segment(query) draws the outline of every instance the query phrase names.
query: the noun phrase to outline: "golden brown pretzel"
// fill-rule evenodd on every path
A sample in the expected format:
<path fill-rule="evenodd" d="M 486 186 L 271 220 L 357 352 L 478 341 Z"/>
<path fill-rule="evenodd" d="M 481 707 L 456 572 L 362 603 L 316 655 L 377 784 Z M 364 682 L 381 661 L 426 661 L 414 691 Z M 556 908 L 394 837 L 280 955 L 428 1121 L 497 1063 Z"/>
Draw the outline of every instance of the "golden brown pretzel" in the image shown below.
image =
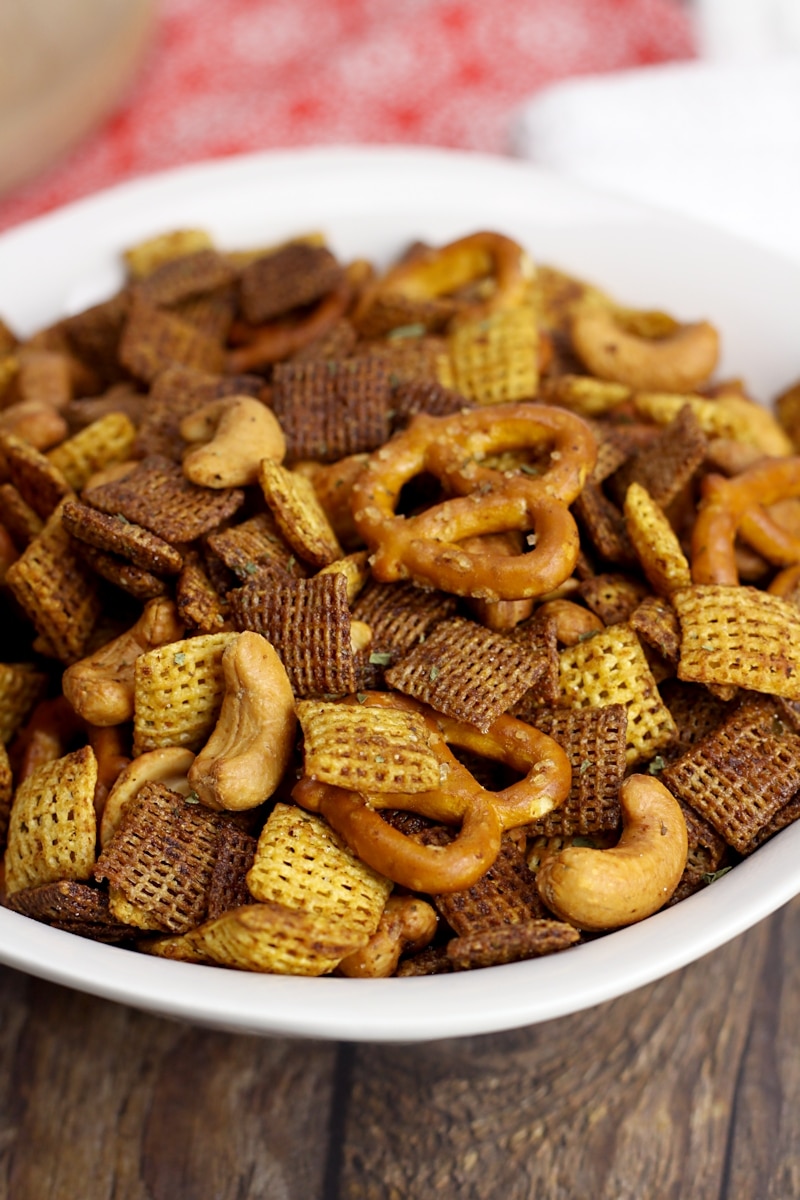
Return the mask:
<path fill-rule="evenodd" d="M 703 480 L 703 496 L 693 530 L 691 551 L 693 583 L 735 585 L 739 582 L 734 552 L 735 539 L 740 530 L 761 554 L 782 567 L 800 559 L 800 543 L 773 521 L 763 507 L 789 497 L 800 495 L 800 455 L 779 459 L 763 459 L 730 479 L 712 473 Z"/>
<path fill-rule="evenodd" d="M 479 320 L 492 312 L 519 305 L 525 300 L 534 272 L 533 263 L 526 251 L 514 240 L 496 232 L 480 231 L 436 248 L 422 247 L 390 269 L 365 290 L 355 314 L 356 324 L 375 302 L 385 297 L 396 296 L 413 301 L 425 301 L 452 294 L 483 279 L 491 278 L 495 284 L 490 294 L 479 299 L 466 300 L 458 306 L 455 320 Z"/>
<path fill-rule="evenodd" d="M 374 576 L 385 583 L 406 578 L 459 595 L 490 601 L 524 599 L 549 593 L 572 574 L 579 552 L 578 530 L 568 507 L 580 492 L 596 460 L 596 444 L 590 429 L 581 419 L 568 411 L 529 402 L 473 409 L 443 418 L 417 414 L 404 432 L 372 455 L 352 489 L 351 504 L 356 526 L 373 554 L 371 561 Z M 437 476 L 454 496 L 418 514 L 406 518 L 395 513 L 402 487 L 423 471 Z M 549 466 L 539 475 L 497 470 L 479 465 L 486 455 L 530 448 L 551 443 Z M 533 531 L 535 546 L 530 552 L 514 556 L 466 549 L 458 544 L 466 538 L 509 530 Z"/>
<path fill-rule="evenodd" d="M 373 793 L 366 795 L 303 777 L 291 793 L 299 805 L 322 814 L 362 861 L 402 886 L 432 894 L 456 891 L 472 885 L 493 864 L 499 852 L 502 832 L 535 821 L 563 802 L 571 785 L 571 766 L 562 748 L 550 737 L 512 717 L 501 716 L 485 735 L 464 723 L 448 718 L 409 698 L 390 693 L 368 693 L 359 702 L 368 706 L 395 707 L 422 713 L 430 730 L 432 747 L 442 766 L 442 786 L 422 793 Z M 446 846 L 424 845 L 389 825 L 380 815 L 378 808 L 405 809 L 450 824 L 461 824 L 459 835 Z M 493 793 L 484 789 L 450 751 L 449 743 L 501 762 L 524 774 L 523 778 L 504 789 Z"/>

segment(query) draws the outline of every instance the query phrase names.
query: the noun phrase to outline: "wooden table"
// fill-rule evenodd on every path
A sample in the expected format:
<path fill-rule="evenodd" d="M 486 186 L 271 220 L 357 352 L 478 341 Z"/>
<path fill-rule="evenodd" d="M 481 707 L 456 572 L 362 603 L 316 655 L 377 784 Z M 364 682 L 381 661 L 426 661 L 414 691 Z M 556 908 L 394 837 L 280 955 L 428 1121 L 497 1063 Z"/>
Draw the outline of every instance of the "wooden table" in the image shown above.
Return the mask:
<path fill-rule="evenodd" d="M 710 957 L 643 990 L 578 1015 L 517 1032 L 409 1046 L 357 1045 L 234 1036 L 164 1020 L 4 970 L 0 971 L 2 1070 L 0 1077 L 0 1197 L 19 1200 L 285 1200 L 606 1200 L 795 1200 L 800 1189 L 800 899 Z"/>

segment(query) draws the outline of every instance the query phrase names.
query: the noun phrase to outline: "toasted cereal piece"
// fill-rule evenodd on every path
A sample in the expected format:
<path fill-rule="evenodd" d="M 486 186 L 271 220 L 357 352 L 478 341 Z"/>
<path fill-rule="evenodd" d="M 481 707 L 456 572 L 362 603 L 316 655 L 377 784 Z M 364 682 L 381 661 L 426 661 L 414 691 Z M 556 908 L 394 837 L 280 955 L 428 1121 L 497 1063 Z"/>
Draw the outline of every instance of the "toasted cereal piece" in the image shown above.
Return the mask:
<path fill-rule="evenodd" d="M 157 933 L 163 933 L 163 926 L 154 915 L 141 905 L 129 902 L 119 889 L 112 886 L 108 888 L 109 900 L 109 911 L 113 919 L 138 931 L 145 931 Z"/>
<path fill-rule="evenodd" d="M 390 686 L 427 704 L 441 712 L 474 725 L 484 732 L 534 685 L 545 668 L 538 657 L 529 653 L 521 640 L 486 628 L 462 617 L 454 617 L 439 623 L 398 662 L 385 671 L 385 679 Z"/>
<path fill-rule="evenodd" d="M 136 659 L 134 677 L 134 756 L 165 746 L 184 746 L 196 751 L 205 743 L 214 728 L 223 699 L 224 683 L 221 661 L 224 650 L 237 636 L 231 632 L 218 632 L 190 637 L 144 653 Z"/>
<path fill-rule="evenodd" d="M 269 321 L 290 311 L 313 303 L 332 291 L 341 283 L 345 270 L 327 247 L 298 242 L 292 242 L 249 263 L 241 272 L 240 287 L 240 299 L 243 315 L 249 323 L 256 325 Z"/>
<path fill-rule="evenodd" d="M 46 676 L 31 663 L 0 663 L 0 742 L 4 745 L 8 744 L 26 720 L 33 707 L 40 698 L 46 686 Z"/>
<path fill-rule="evenodd" d="M 312 482 L 303 475 L 289 470 L 270 459 L 266 458 L 260 462 L 258 477 L 266 502 L 274 517 L 279 530 L 298 557 L 316 567 L 323 567 L 343 556 L 342 549 L 318 499 Z"/>
<path fill-rule="evenodd" d="M 9 393 L 19 371 L 19 361 L 16 355 L 9 350 L 3 349 L 0 353 L 0 401 L 6 402 L 6 398 Z"/>
<path fill-rule="evenodd" d="M 573 925 L 554 919 L 541 918 L 522 923 L 496 926 L 452 939 L 446 944 L 446 952 L 455 969 L 460 971 L 500 965 L 554 953 L 568 948 L 581 940 L 581 934 Z"/>
<path fill-rule="evenodd" d="M 247 375 L 225 376 L 175 364 L 166 368 L 157 375 L 147 396 L 143 398 L 138 431 L 132 454 L 138 458 L 159 454 L 179 462 L 187 444 L 179 432 L 183 418 L 215 399 L 220 399 L 232 394 L 258 397 L 264 386 L 264 378 Z"/>
<path fill-rule="evenodd" d="M 6 843 L 8 826 L 13 796 L 13 779 L 11 767 L 5 743 L 0 742 L 0 847 L 4 848 Z"/>
<path fill-rule="evenodd" d="M 654 649 L 662 658 L 671 664 L 677 664 L 680 651 L 680 627 L 676 613 L 668 601 L 658 597 L 650 596 L 645 598 L 630 616 L 629 623 L 642 642 Z"/>
<path fill-rule="evenodd" d="M 95 372 L 102 387 L 116 383 L 125 377 L 126 373 L 118 358 L 118 348 L 130 301 L 127 291 L 121 290 L 110 298 L 62 320 L 60 326 L 72 350 L 79 360 Z"/>
<path fill-rule="evenodd" d="M 679 757 L 692 746 L 704 738 L 720 725 L 732 711 L 730 703 L 719 698 L 702 685 L 671 678 L 659 683 L 659 690 L 675 721 L 678 732 L 677 739 L 663 754 L 671 760 Z"/>
<path fill-rule="evenodd" d="M 528 866 L 524 855 L 513 839 L 504 834 L 498 857 L 486 873 L 471 888 L 432 897 L 437 910 L 457 936 L 466 936 L 506 925 L 523 924 L 548 915 L 537 890 L 534 876 Z"/>
<path fill-rule="evenodd" d="M 164 263 L 207 249 L 213 248 L 213 243 L 210 233 L 201 229 L 180 229 L 148 238 L 125 249 L 122 257 L 129 276 L 137 280 L 144 279 Z"/>
<path fill-rule="evenodd" d="M 279 904 L 261 903 L 237 908 L 191 931 L 182 938 L 171 938 L 143 948 L 152 953 L 188 961 L 212 962 L 223 966 L 256 972 L 300 976 L 321 976 L 332 972 L 342 959 L 365 944 L 368 939 L 359 931 L 323 915 L 286 908 Z"/>
<path fill-rule="evenodd" d="M 417 378 L 398 382 L 393 391 L 393 427 L 397 429 L 405 427 L 412 417 L 420 413 L 435 416 L 445 416 L 460 412 L 472 406 L 462 394 L 441 384 L 438 380 L 429 378 Z"/>
<path fill-rule="evenodd" d="M 208 549 L 236 576 L 244 582 L 255 580 L 262 576 L 266 579 L 277 577 L 304 577 L 308 570 L 298 559 L 278 528 L 272 513 L 264 512 L 209 535 L 207 539 Z"/>
<path fill-rule="evenodd" d="M 391 881 L 374 871 L 355 856 L 323 819 L 289 804 L 279 803 L 274 808 L 260 834 L 254 862 L 247 876 L 247 886 L 256 900 L 327 919 L 334 925 L 359 936 L 363 946 L 376 929 L 392 886 Z"/>
<path fill-rule="evenodd" d="M 232 909 L 251 904 L 253 899 L 246 882 L 246 877 L 254 862 L 258 840 L 245 830 L 232 823 L 221 827 L 216 858 L 212 872 L 208 893 L 207 919 L 212 920 Z"/>
<path fill-rule="evenodd" d="M 234 514 L 245 500 L 242 489 L 208 489 L 188 482 L 179 465 L 159 455 L 152 455 L 140 462 L 133 471 L 118 480 L 87 488 L 82 495 L 85 502 L 105 513 L 120 514 L 128 520 L 142 526 L 166 541 L 176 543 L 189 542 L 217 528 L 220 523 Z"/>
<path fill-rule="evenodd" d="M 31 540 L 41 532 L 44 522 L 36 512 L 24 499 L 16 487 L 10 483 L 2 483 L 0 487 L 0 523 L 6 529 L 17 548 L 22 549 L 29 544 Z"/>
<path fill-rule="evenodd" d="M 395 661 L 426 637 L 436 624 L 455 615 L 457 608 L 456 597 L 440 591 L 421 589 L 410 582 L 384 584 L 371 579 L 353 605 L 353 617 L 370 625 L 373 635 L 372 647 L 377 651 L 386 653 Z"/>
<path fill-rule="evenodd" d="M 291 461 L 308 459 L 327 464 L 352 455 L 376 450 L 387 441 L 390 432 L 391 388 L 390 374 L 381 359 L 360 355 L 338 361 L 287 362 L 274 365 L 272 380 L 272 408 L 282 427 L 287 443 L 287 459 Z"/>
<path fill-rule="evenodd" d="M 397 977 L 416 977 L 452 973 L 455 969 L 454 964 L 447 954 L 446 944 L 428 947 L 401 960 L 395 973 Z"/>
<path fill-rule="evenodd" d="M 667 903 L 668 907 L 708 885 L 720 869 L 725 866 L 729 857 L 729 848 L 724 839 L 697 812 L 684 802 L 679 800 L 687 829 L 688 843 L 687 863 L 675 892 Z"/>
<path fill-rule="evenodd" d="M 60 880 L 89 880 L 95 863 L 96 821 L 94 794 L 97 777 L 97 760 L 90 746 L 84 747 L 37 768 L 16 789 L 10 815 L 7 846 L 4 859 L 6 892 L 10 895 L 21 890 Z"/>
<path fill-rule="evenodd" d="M 538 327 L 534 310 L 526 305 L 495 312 L 483 320 L 460 323 L 448 338 L 448 350 L 451 369 L 450 378 L 440 380 L 479 405 L 505 403 L 534 398 L 538 385 Z"/>
<path fill-rule="evenodd" d="M 621 818 L 619 790 L 626 772 L 627 711 L 624 705 L 617 703 L 584 709 L 542 708 L 532 716 L 530 723 L 554 739 L 566 752 L 572 768 L 571 789 L 564 803 L 552 812 L 527 827 L 530 835 L 547 837 L 583 835 L 603 830 L 619 830 Z"/>
<path fill-rule="evenodd" d="M 147 782 L 125 807 L 117 831 L 100 853 L 93 874 L 98 881 L 107 880 L 128 902 L 145 910 L 163 930 L 179 934 L 200 924 L 207 915 L 208 894 L 219 843 L 219 830 L 225 818 L 159 783 Z"/>
<path fill-rule="evenodd" d="M 751 840 L 744 848 L 742 853 L 748 855 L 758 848 L 777 833 L 800 819 L 800 795 L 797 795 L 784 805 L 763 825 L 759 829 Z"/>
<path fill-rule="evenodd" d="M 227 344 L 238 310 L 238 292 L 235 284 L 225 284 L 205 293 L 190 296 L 176 303 L 172 309 L 182 319 L 194 327 L 202 335 L 219 344 Z"/>
<path fill-rule="evenodd" d="M 601 559 L 621 567 L 635 567 L 638 563 L 637 555 L 627 530 L 623 514 L 596 483 L 589 479 L 571 509 L 589 542 Z"/>
<path fill-rule="evenodd" d="M 98 576 L 139 600 L 144 601 L 167 595 L 170 587 L 164 579 L 132 563 L 119 555 L 100 550 L 88 543 L 76 540 L 74 544 L 75 553 Z"/>
<path fill-rule="evenodd" d="M 409 382 L 440 383 L 445 379 L 450 382 L 451 371 L 447 343 L 443 337 L 425 335 L 422 325 L 399 327 L 382 340 L 358 343 L 356 353 L 376 360 L 382 363 L 393 386 Z M 462 396 L 462 405 L 468 402 Z"/>
<path fill-rule="evenodd" d="M 101 610 L 96 578 L 74 551 L 71 538 L 62 525 L 60 509 L 56 509 L 40 533 L 8 569 L 5 582 L 39 634 L 56 657 L 68 664 L 82 657 Z"/>
<path fill-rule="evenodd" d="M 620 703 L 627 708 L 626 759 L 628 766 L 651 759 L 674 740 L 677 732 L 673 718 L 662 700 L 638 637 L 628 625 L 618 624 L 594 635 L 591 639 L 563 650 L 560 656 L 560 681 L 561 703 L 568 708 L 579 709 Z"/>
<path fill-rule="evenodd" d="M 95 472 L 109 465 L 126 460 L 130 455 L 136 436 L 136 428 L 131 419 L 123 412 L 112 411 L 86 427 L 48 452 L 47 458 L 62 474 L 71 488 L 79 492 Z"/>
<path fill-rule="evenodd" d="M 404 331 L 413 330 L 421 334 L 427 331 L 442 331 L 459 309 L 458 301 L 447 296 L 419 297 L 408 296 L 398 292 L 380 291 L 357 312 L 355 318 L 358 330 L 362 337 L 369 339 L 379 339 L 396 331 L 401 337 Z"/>
<path fill-rule="evenodd" d="M 206 336 L 194 326 L 171 311 L 155 307 L 136 296 L 131 303 L 120 340 L 118 353 L 120 362 L 136 378 L 150 384 L 167 367 L 177 364 L 219 374 L 224 367 L 224 350 L 220 343 Z"/>
<path fill-rule="evenodd" d="M 339 558 L 321 569 L 320 574 L 333 573 L 342 573 L 347 581 L 347 591 L 348 603 L 352 606 L 366 585 L 370 577 L 368 560 L 369 556 L 368 551 L 359 551 Z"/>
<path fill-rule="evenodd" d="M 294 694 L 299 697 L 348 694 L 356 690 L 355 659 L 351 639 L 351 618 L 347 598 L 347 582 L 342 574 L 327 574 L 306 579 L 280 580 L 263 584 L 257 580 L 229 593 L 234 623 L 239 630 L 250 629 L 265 636 L 277 650 L 289 677 Z"/>
<path fill-rule="evenodd" d="M 595 436 L 597 447 L 597 458 L 590 479 L 595 485 L 600 485 L 616 471 L 629 456 L 631 452 L 630 442 L 624 435 L 620 435 L 619 428 L 606 422 L 596 421 L 587 421 Z"/>
<path fill-rule="evenodd" d="M 648 589 L 641 581 L 630 576 L 617 573 L 607 573 L 597 575 L 581 583 L 578 593 L 589 609 L 599 617 L 606 626 L 625 622 L 649 593 Z"/>
<path fill-rule="evenodd" d="M 6 898 L 6 907 L 50 926 L 107 944 L 114 944 L 131 938 L 135 932 L 130 926 L 115 919 L 110 910 L 108 894 L 95 886 L 71 879 L 65 879 L 21 890 Z"/>
<path fill-rule="evenodd" d="M 730 438 L 760 450 L 762 454 L 781 457 L 793 453 L 791 440 L 771 413 L 764 407 L 737 394 L 711 399 L 695 395 L 638 392 L 634 397 L 635 410 L 642 417 L 659 425 L 667 425 L 674 420 L 685 406 L 690 407 L 704 434 L 710 437 Z"/>
<path fill-rule="evenodd" d="M 358 336 L 354 326 L 348 318 L 342 317 L 331 328 L 290 355 L 291 362 L 337 360 L 349 357 L 357 344 Z"/>
<path fill-rule="evenodd" d="M 195 551 L 189 551 L 184 557 L 184 563 L 175 586 L 175 600 L 180 619 L 190 629 L 202 634 L 224 631 L 229 628 L 229 607 L 227 601 L 220 596 L 211 579 L 200 555 Z"/>
<path fill-rule="evenodd" d="M 623 503 L 631 484 L 639 484 L 649 495 L 655 504 L 665 510 L 691 481 L 704 461 L 708 441 L 691 406 L 685 405 L 669 423 L 647 444 L 632 454 L 610 479 L 608 485 L 619 504 Z"/>
<path fill-rule="evenodd" d="M 145 528 L 130 521 L 118 514 L 110 515 L 79 501 L 66 500 L 62 506 L 62 525 L 73 537 L 98 549 L 120 556 L 146 571 L 168 576 L 179 573 L 183 564 L 183 557 L 180 551 Z"/>
<path fill-rule="evenodd" d="M 792 699 L 800 699 L 800 609 L 782 598 L 749 586 L 696 585 L 673 593 L 672 599 L 681 627 L 680 659 L 678 666 L 678 679 L 713 685 L 731 685 Z"/>
<path fill-rule="evenodd" d="M 6 466 L 9 480 L 17 489 L 22 498 L 45 521 L 65 497 L 72 494 L 72 489 L 60 470 L 49 462 L 48 458 L 29 443 L 11 433 L 0 431 L 0 454 Z"/>
<path fill-rule="evenodd" d="M 18 367 L 14 382 L 15 394 L 20 402 L 36 401 L 60 411 L 71 401 L 73 393 L 73 370 L 69 356 L 61 351 L 35 347 L 30 342 L 17 348 L 15 356 Z"/>
<path fill-rule="evenodd" d="M 800 788 L 800 736 L 786 729 L 776 717 L 779 711 L 771 699 L 764 697 L 747 698 L 719 727 L 662 770 L 659 777 L 675 796 L 698 813 L 737 851 L 744 854 L 752 847 L 758 834 L 784 805 L 789 803 Z"/>
<path fill-rule="evenodd" d="M 512 708 L 515 713 L 519 707 L 537 708 L 543 704 L 555 704 L 559 696 L 559 648 L 557 636 L 557 620 L 537 610 L 530 619 L 521 623 L 511 630 L 509 636 L 523 645 L 527 654 L 537 663 L 538 673 L 535 683 Z"/>
<path fill-rule="evenodd" d="M 440 782 L 439 761 L 430 746 L 430 734 L 423 717 L 415 712 L 318 701 L 302 701 L 297 704 L 297 714 L 304 736 L 304 770 L 307 777 L 360 792 L 421 792 L 437 787 Z"/>
<path fill-rule="evenodd" d="M 624 503 L 624 513 L 627 531 L 644 573 L 654 590 L 661 596 L 669 597 L 676 589 L 691 586 L 691 569 L 674 530 L 662 509 L 645 488 L 633 481 L 628 488 Z"/>
<path fill-rule="evenodd" d="M 226 257 L 210 247 L 205 246 L 163 261 L 152 267 L 138 285 L 137 294 L 145 298 L 148 303 L 156 306 L 173 307 L 181 302 L 215 290 L 235 282 L 237 271 Z"/>
<path fill-rule="evenodd" d="M 541 390 L 541 398 L 548 403 L 564 407 L 586 418 L 594 418 L 603 416 L 624 404 L 631 398 L 632 390 L 627 385 L 597 378 L 591 376 L 566 373 L 547 381 Z"/>

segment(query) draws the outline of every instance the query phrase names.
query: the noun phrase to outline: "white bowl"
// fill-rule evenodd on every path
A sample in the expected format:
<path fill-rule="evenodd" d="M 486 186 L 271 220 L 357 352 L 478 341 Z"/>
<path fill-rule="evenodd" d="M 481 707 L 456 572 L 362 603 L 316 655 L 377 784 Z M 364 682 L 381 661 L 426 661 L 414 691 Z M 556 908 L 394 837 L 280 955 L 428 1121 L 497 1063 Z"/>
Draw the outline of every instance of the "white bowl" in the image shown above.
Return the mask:
<path fill-rule="evenodd" d="M 564 267 L 611 290 L 625 303 L 667 309 L 685 320 L 708 316 L 722 330 L 724 353 L 721 374 L 741 376 L 764 403 L 800 374 L 797 314 L 800 309 L 800 266 L 705 226 L 587 190 L 513 160 L 431 149 L 334 148 L 251 156 L 184 168 L 113 189 L 9 232 L 0 239 L 0 314 L 21 334 L 110 294 L 120 280 L 118 250 L 146 236 L 178 227 L 202 226 L 228 249 L 266 244 L 289 234 L 322 229 L 341 256 L 369 256 L 381 263 L 415 237 L 438 243 L 481 228 L 494 228 L 520 239 L 538 260 Z M 636 926 L 540 960 L 446 976 L 366 981 L 266 976 L 161 960 L 93 943 L 0 909 L 0 960 L 37 976 L 157 1013 L 232 1031 L 359 1041 L 416 1041 L 505 1030 L 567 1015 L 645 985 L 707 954 L 764 918 L 799 892 L 800 823 L 796 824 L 702 892 Z"/>

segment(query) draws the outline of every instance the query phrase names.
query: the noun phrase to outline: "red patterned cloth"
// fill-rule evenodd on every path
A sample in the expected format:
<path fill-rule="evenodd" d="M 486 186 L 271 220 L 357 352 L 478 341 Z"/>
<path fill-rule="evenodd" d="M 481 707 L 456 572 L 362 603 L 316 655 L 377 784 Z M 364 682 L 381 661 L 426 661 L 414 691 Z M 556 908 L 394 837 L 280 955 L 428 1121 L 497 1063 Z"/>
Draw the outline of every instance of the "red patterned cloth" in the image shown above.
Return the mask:
<path fill-rule="evenodd" d="M 510 113 L 537 89 L 558 79 L 693 57 L 695 50 L 691 21 L 681 0 L 393 0 L 160 0 L 155 37 L 133 88 L 112 116 L 60 163 L 0 201 L 0 229 L 116 182 L 188 162 L 263 149 L 324 144 L 411 143 L 507 153 Z"/>

